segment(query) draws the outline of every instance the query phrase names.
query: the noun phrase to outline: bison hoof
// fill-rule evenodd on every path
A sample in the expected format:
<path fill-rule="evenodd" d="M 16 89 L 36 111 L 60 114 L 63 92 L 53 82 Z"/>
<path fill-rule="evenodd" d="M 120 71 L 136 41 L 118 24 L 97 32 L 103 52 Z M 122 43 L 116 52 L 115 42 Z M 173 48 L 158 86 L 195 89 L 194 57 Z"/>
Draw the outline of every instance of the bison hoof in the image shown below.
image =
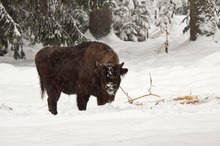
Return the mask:
<path fill-rule="evenodd" d="M 53 115 L 57 115 L 58 114 L 56 110 L 53 110 L 49 109 L 49 110 Z"/>
<path fill-rule="evenodd" d="M 86 108 L 84 107 L 79 107 L 77 108 L 81 111 L 86 111 Z"/>

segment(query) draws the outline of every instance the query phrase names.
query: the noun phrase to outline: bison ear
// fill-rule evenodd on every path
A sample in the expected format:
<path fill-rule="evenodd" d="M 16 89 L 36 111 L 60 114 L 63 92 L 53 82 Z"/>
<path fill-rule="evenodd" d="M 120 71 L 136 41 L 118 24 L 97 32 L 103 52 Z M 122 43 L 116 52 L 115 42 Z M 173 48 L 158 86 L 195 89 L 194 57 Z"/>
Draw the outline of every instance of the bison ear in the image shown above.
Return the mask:
<path fill-rule="evenodd" d="M 121 71 L 121 75 L 124 76 L 128 71 L 128 69 L 126 68 L 122 68 Z"/>
<path fill-rule="evenodd" d="M 124 64 L 124 63 L 123 61 L 120 65 L 119 63 L 119 67 L 122 68 Z"/>
<path fill-rule="evenodd" d="M 128 72 L 128 69 L 126 68 L 122 68 L 124 64 L 124 62 L 122 62 L 122 63 L 118 65 L 120 69 L 120 73 L 122 77 L 123 76 Z"/>

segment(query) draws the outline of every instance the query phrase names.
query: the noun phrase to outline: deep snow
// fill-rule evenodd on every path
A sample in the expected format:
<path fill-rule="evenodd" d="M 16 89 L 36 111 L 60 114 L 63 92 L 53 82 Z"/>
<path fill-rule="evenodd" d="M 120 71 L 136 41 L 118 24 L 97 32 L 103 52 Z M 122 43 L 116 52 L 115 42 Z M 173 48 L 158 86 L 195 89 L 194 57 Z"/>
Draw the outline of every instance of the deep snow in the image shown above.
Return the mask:
<path fill-rule="evenodd" d="M 215 43 L 212 38 L 201 38 L 195 42 L 188 41 L 188 34 L 182 35 L 181 32 L 183 26 L 177 23 L 172 29 L 173 31 L 170 36 L 170 47 L 168 55 L 163 50 L 160 54 L 156 53 L 165 41 L 165 36 L 161 35 L 158 39 L 150 39 L 143 43 L 125 42 L 118 39 L 112 34 L 102 40 L 110 45 L 118 53 L 121 60 L 125 62 L 125 66 L 130 70 L 124 78 L 121 85 L 130 96 L 134 98 L 148 93 L 150 82 L 149 72 L 151 74 L 153 83 L 152 92 L 161 96 L 161 98 L 150 96 L 137 100 L 143 104 L 142 106 L 132 105 L 127 102 L 127 98 L 121 90 L 117 91 L 116 99 L 114 103 L 97 107 L 95 98 L 91 97 L 89 102 L 87 111 L 81 112 L 77 110 L 75 99 L 75 94 L 70 96 L 62 94 L 58 104 L 58 116 L 53 116 L 48 112 L 46 98 L 41 101 L 38 77 L 33 60 L 34 55 L 41 46 L 30 47 L 26 46 L 27 60 L 17 62 L 8 57 L 0 59 L 0 146 L 7 146 L 15 145 L 20 146 L 40 145 L 67 146 L 100 146 L 105 145 L 110 146 L 114 145 L 127 146 L 187 146 L 194 145 L 205 146 L 219 146 L 220 142 L 220 54 L 220 43 Z M 173 99 L 180 96 L 190 95 L 190 93 L 198 97 L 201 103 L 195 104 L 181 104 Z M 163 102 L 156 103 L 159 99 L 164 99 Z"/>

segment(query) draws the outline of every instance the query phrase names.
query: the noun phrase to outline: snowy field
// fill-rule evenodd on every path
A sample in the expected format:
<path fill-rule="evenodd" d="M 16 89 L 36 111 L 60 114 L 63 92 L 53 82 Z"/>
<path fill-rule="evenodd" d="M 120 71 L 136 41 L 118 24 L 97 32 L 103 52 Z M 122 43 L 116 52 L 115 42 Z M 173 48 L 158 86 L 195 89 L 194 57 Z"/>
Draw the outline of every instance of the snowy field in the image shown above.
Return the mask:
<path fill-rule="evenodd" d="M 51 146 L 124 146 L 220 146 L 220 43 L 215 43 L 212 38 L 201 38 L 196 42 L 188 42 L 188 34 L 183 36 L 181 33 L 182 26 L 177 25 L 172 28 L 174 32 L 170 36 L 170 46 L 169 53 L 165 54 L 163 50 L 158 54 L 158 50 L 165 41 L 165 36 L 160 36 L 159 38 L 141 43 L 129 42 L 124 42 L 111 35 L 102 40 L 107 43 L 118 53 L 121 60 L 129 70 L 127 74 L 122 81 L 121 87 L 133 98 L 149 93 L 150 81 L 149 73 L 151 74 L 153 85 L 150 92 L 161 96 L 160 97 L 148 96 L 137 101 L 143 105 L 133 105 L 128 103 L 126 95 L 120 89 L 117 93 L 115 102 L 102 106 L 97 107 L 95 98 L 91 97 L 89 102 L 87 111 L 82 112 L 77 109 L 75 95 L 68 96 L 63 93 L 58 103 L 58 115 L 54 116 L 48 112 L 46 98 L 41 101 L 38 76 L 34 65 L 33 58 L 36 51 L 26 46 L 27 60 L 23 61 L 14 61 L 8 57 L 0 58 L 0 142 L 0 146 Z M 197 97 L 198 103 L 194 104 L 180 104 L 184 101 L 176 101 L 175 98 L 189 95 Z"/>

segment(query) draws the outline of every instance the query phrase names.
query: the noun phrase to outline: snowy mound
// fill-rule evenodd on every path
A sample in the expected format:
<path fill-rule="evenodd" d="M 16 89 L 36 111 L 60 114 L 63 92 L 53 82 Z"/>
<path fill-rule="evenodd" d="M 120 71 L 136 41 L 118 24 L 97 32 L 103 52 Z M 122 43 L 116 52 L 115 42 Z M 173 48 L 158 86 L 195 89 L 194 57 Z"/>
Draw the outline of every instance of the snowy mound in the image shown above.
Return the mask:
<path fill-rule="evenodd" d="M 87 111 L 83 112 L 77 111 L 75 94 L 70 96 L 62 94 L 58 104 L 58 116 L 52 116 L 48 111 L 46 98 L 41 101 L 38 76 L 34 64 L 33 59 L 35 51 L 29 50 L 29 60 L 18 63 L 8 61 L 1 57 L 1 62 L 6 62 L 14 64 L 0 63 L 0 145 L 4 146 L 17 145 L 21 146 L 40 145 L 67 145 L 88 146 L 107 145 L 111 146 L 116 145 L 124 146 L 145 145 L 163 146 L 178 145 L 184 146 L 193 145 L 208 146 L 206 145 L 218 146 L 220 142 L 220 89 L 220 44 L 206 38 L 202 38 L 195 42 L 190 42 L 187 40 L 188 36 L 181 36 L 181 29 L 176 29 L 180 31 L 171 35 L 169 53 L 167 54 L 162 50 L 158 55 L 158 51 L 164 42 L 164 35 L 153 40 L 150 39 L 143 43 L 125 42 L 119 40 L 113 35 L 108 36 L 102 40 L 110 45 L 118 53 L 121 60 L 129 70 L 127 74 L 122 81 L 121 87 L 127 92 L 130 97 L 134 98 L 142 95 L 149 94 L 150 82 L 150 78 L 149 73 L 151 73 L 152 81 L 151 92 L 160 96 L 160 98 L 153 96 L 147 96 L 137 101 L 142 104 L 129 104 L 126 96 L 120 89 L 117 93 L 115 102 L 102 106 L 97 107 L 95 98 L 91 96 Z M 191 95 L 199 100 L 194 104 L 182 104 L 174 98 Z"/>

